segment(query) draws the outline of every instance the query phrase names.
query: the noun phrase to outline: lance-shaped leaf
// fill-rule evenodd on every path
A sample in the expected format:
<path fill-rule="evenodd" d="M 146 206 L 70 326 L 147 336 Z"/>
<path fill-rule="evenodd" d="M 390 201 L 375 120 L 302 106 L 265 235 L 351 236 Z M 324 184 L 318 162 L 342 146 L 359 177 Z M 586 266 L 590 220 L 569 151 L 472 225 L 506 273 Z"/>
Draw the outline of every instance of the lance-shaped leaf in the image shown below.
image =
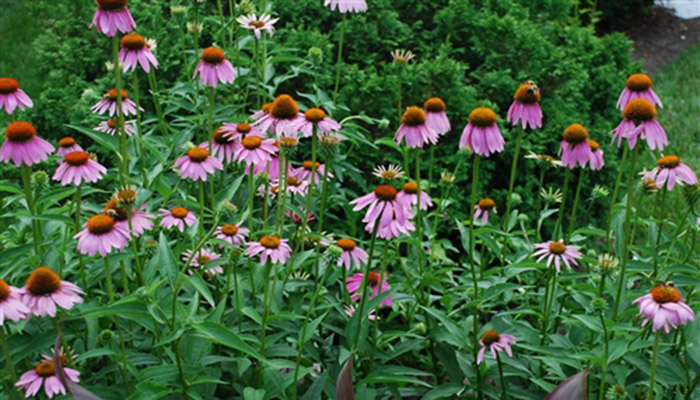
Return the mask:
<path fill-rule="evenodd" d="M 570 377 L 554 389 L 544 400 L 588 400 L 587 393 L 587 377 L 590 370 L 587 369 L 579 373 Z"/>
<path fill-rule="evenodd" d="M 342 368 L 338 377 L 336 387 L 336 400 L 355 400 L 355 395 L 353 385 L 353 365 L 354 353 L 351 353 L 350 356 Z"/>
<path fill-rule="evenodd" d="M 55 374 L 62 384 L 73 397 L 76 400 L 102 400 L 101 398 L 69 379 L 67 377 L 61 362 L 62 331 L 65 316 L 61 322 L 57 335 L 54 347 L 53 360 Z"/>

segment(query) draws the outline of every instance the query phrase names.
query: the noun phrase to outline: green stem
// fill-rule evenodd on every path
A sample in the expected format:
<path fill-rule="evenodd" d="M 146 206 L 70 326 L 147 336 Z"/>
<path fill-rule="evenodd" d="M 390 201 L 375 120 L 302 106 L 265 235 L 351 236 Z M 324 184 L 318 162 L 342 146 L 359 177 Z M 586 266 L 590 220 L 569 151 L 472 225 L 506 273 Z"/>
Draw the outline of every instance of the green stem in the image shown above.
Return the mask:
<path fill-rule="evenodd" d="M 469 246 L 469 260 L 474 292 L 473 299 L 475 304 L 473 312 L 473 328 L 474 336 L 473 345 L 474 367 L 476 372 L 477 390 L 479 400 L 483 399 L 483 393 L 479 366 L 477 362 L 478 343 L 479 339 L 478 332 L 478 319 L 479 312 L 477 304 L 478 294 L 478 283 L 476 271 L 475 258 L 474 223 L 475 206 L 477 201 L 477 195 L 479 176 L 479 171 L 480 155 L 476 154 L 473 163 L 470 207 Z"/>
<path fill-rule="evenodd" d="M 200 207 L 199 230 L 202 236 L 204 231 L 205 211 L 204 187 L 204 182 L 201 180 L 198 181 L 199 197 Z"/>
<path fill-rule="evenodd" d="M 146 171 L 145 156 L 144 148 L 143 143 L 143 134 L 141 124 L 142 124 L 140 106 L 138 74 L 137 76 L 138 67 L 133 70 L 132 80 L 134 101 L 136 105 L 136 113 L 137 131 L 137 135 L 139 139 L 139 163 L 144 187 L 148 187 L 148 183 Z"/>
<path fill-rule="evenodd" d="M 507 390 L 506 381 L 505 381 L 502 367 L 502 363 L 498 352 L 496 352 L 496 356 L 500 380 L 500 384 L 502 389 L 502 399 L 500 400 L 507 400 Z"/>
<path fill-rule="evenodd" d="M 130 240 L 136 264 L 136 271 L 140 286 L 145 287 L 146 284 L 143 273 L 143 269 L 140 257 L 139 238 L 134 235 L 133 230 L 133 208 L 129 207 L 127 211 L 128 223 L 131 240 Z"/>
<path fill-rule="evenodd" d="M 159 126 L 161 133 L 165 139 L 166 143 L 170 144 L 170 139 L 168 126 L 167 126 L 160 101 L 159 93 L 158 93 L 155 74 L 155 69 L 152 69 L 148 76 L 149 84 L 151 91 L 153 102 L 157 117 Z"/>
<path fill-rule="evenodd" d="M 116 127 L 119 135 L 121 158 L 122 163 L 119 172 L 119 178 L 122 186 L 126 186 L 126 176 L 128 172 L 128 153 L 126 139 L 126 133 L 124 127 L 124 117 L 122 107 L 123 100 L 121 91 L 122 87 L 121 82 L 121 68 L 119 62 L 119 38 L 117 34 L 113 38 L 113 59 L 114 67 L 115 87 L 117 98 L 117 122 Z"/>
<path fill-rule="evenodd" d="M 564 211 L 566 204 L 569 184 L 571 172 L 571 168 L 565 167 L 566 171 L 565 173 L 564 184 L 562 194 L 562 199 L 560 205 L 557 222 L 554 229 L 552 239 L 556 240 L 560 239 L 563 233 L 563 229 L 562 228 Z"/>
<path fill-rule="evenodd" d="M 108 257 L 104 257 L 104 266 L 106 278 L 106 283 L 108 295 L 108 299 L 110 304 L 114 302 L 114 294 L 112 282 L 112 276 L 111 269 L 109 261 L 109 257 L 107 256 Z"/>
<path fill-rule="evenodd" d="M 659 247 L 664 228 L 665 218 L 662 218 L 665 208 L 666 198 L 668 191 L 665 187 L 662 187 L 662 192 L 660 197 L 660 207 L 659 205 L 659 201 L 657 201 L 657 209 L 655 214 L 658 230 L 654 246 L 654 250 L 657 255 L 659 252 Z M 654 257 L 653 270 L 653 275 L 656 276 L 657 272 L 659 256 Z"/>
<path fill-rule="evenodd" d="M 74 216 L 75 222 L 75 233 L 77 234 L 80 230 L 80 220 L 82 197 L 82 186 L 78 185 L 76 188 L 76 192 L 73 201 L 75 204 L 75 212 Z M 87 274 L 85 269 L 85 265 L 82 257 L 82 253 L 78 250 L 79 266 L 80 272 L 83 289 L 87 290 L 88 286 L 87 281 Z M 62 272 L 60 275 L 62 276 Z"/>
<path fill-rule="evenodd" d="M 254 190 L 254 178 L 255 180 L 254 171 L 254 164 L 251 163 L 249 167 L 249 197 L 248 204 L 249 230 L 249 234 L 253 234 L 253 215 L 254 199 L 255 195 Z"/>
<path fill-rule="evenodd" d="M 22 162 L 20 169 L 28 208 L 31 216 L 35 216 L 36 214 L 33 192 L 31 185 L 31 168 Z M 32 218 L 31 220 L 33 239 L 34 250 L 37 257 L 41 258 L 40 248 L 39 244 L 41 235 L 41 228 L 37 219 Z"/>
<path fill-rule="evenodd" d="M 576 218 L 576 213 L 580 198 L 582 186 L 584 179 L 584 174 L 586 170 L 583 166 L 580 170 L 574 200 L 573 206 L 571 211 L 569 223 L 568 232 L 566 236 L 565 242 L 569 242 L 568 241 L 574 229 L 575 222 Z"/>
<path fill-rule="evenodd" d="M 541 226 L 540 220 L 541 216 L 542 195 L 541 194 L 543 188 L 546 169 L 545 167 L 541 167 L 540 171 L 538 189 L 537 188 L 536 198 L 535 217 L 536 215 L 535 224 L 536 229 L 535 234 L 535 242 L 540 242 L 541 238 L 540 230 Z"/>
<path fill-rule="evenodd" d="M 623 174 L 625 170 L 625 166 L 629 151 L 629 146 L 624 146 L 623 154 L 621 159 L 617 177 L 611 199 L 610 207 L 607 220 L 606 237 L 607 253 L 611 253 L 611 228 L 613 212 L 615 207 Z"/>
<path fill-rule="evenodd" d="M 357 326 L 353 343 L 352 352 L 355 352 L 359 346 L 359 340 L 362 324 L 364 319 L 363 317 L 368 295 L 368 291 L 369 276 L 371 269 L 375 247 L 376 238 L 380 220 L 378 218 L 374 225 L 373 230 L 371 235 L 370 246 L 368 257 L 368 261 L 366 264 L 362 282 L 361 283 L 360 290 L 362 293 L 359 306 L 357 310 Z"/>
<path fill-rule="evenodd" d="M 605 389 L 606 383 L 606 374 L 608 366 L 609 348 L 608 336 L 608 332 L 603 313 L 604 312 L 600 311 L 599 316 L 601 322 L 601 326 L 603 327 L 605 351 L 603 365 L 602 364 L 601 380 L 599 388 L 599 400 L 604 400 Z M 603 275 L 604 280 L 605 275 Z"/>
<path fill-rule="evenodd" d="M 319 219 L 318 232 L 322 232 L 324 224 L 325 218 L 325 213 L 329 182 L 328 176 L 331 165 L 333 158 L 332 156 L 327 156 L 325 160 L 323 179 L 322 186 L 321 201 L 318 216 L 319 214 Z"/>
<path fill-rule="evenodd" d="M 334 90 L 333 95 L 333 101 L 334 105 L 337 104 L 337 97 L 339 89 L 340 77 L 343 62 L 342 57 L 344 38 L 346 27 L 346 14 L 343 12 L 342 16 L 340 36 L 339 40 L 338 49 L 338 54 L 336 64 L 336 73 Z"/>
<path fill-rule="evenodd" d="M 14 385 L 18 380 L 7 341 L 4 326 L 0 326 L 0 342 L 4 354 L 6 367 L 9 372 L 9 375 L 11 380 L 10 387 L 14 387 Z M 17 390 L 8 390 L 11 394 L 12 399 L 17 399 Z"/>
<path fill-rule="evenodd" d="M 208 123 L 209 121 L 208 143 L 209 155 L 213 157 L 213 135 L 214 129 L 213 124 L 215 97 L 216 92 L 214 87 L 209 87 L 209 116 Z M 213 174 L 209 182 L 209 191 L 211 207 L 212 213 L 214 213 L 216 207 L 214 189 L 214 177 Z M 225 173 L 225 167 L 222 174 Z"/>
<path fill-rule="evenodd" d="M 613 320 L 617 320 L 619 304 L 621 299 L 623 286 L 625 282 L 625 273 L 629 255 L 629 247 L 630 225 L 632 209 L 632 196 L 634 192 L 633 181 L 635 174 L 635 170 L 638 152 L 638 147 L 632 150 L 629 173 L 627 181 L 627 190 L 626 209 L 624 227 L 624 235 L 623 250 L 621 260 L 620 274 L 618 278 L 618 284 L 613 311 Z"/>
<path fill-rule="evenodd" d="M 311 213 L 312 201 L 314 189 L 315 181 L 317 177 L 316 172 L 317 135 L 317 127 L 314 122 L 312 130 L 312 163 L 309 187 L 307 193 L 307 197 L 306 208 L 302 217 L 302 235 L 306 235 L 306 230 L 308 223 L 308 219 Z M 300 240 L 302 252 L 304 248 L 304 239 Z M 316 275 L 316 280 L 319 278 L 317 273 Z"/>
<path fill-rule="evenodd" d="M 417 252 L 417 264 L 419 275 L 421 276 L 421 280 L 418 287 L 422 287 L 423 270 L 422 255 L 423 251 L 422 246 L 423 238 L 422 229 L 423 225 L 421 205 L 421 192 L 420 159 L 420 149 L 419 147 L 415 149 L 415 176 L 417 187 L 416 233 L 417 239 L 416 254 Z"/>
<path fill-rule="evenodd" d="M 512 196 L 516 174 L 519 157 L 519 153 L 521 148 L 523 134 L 524 130 L 522 126 L 519 124 L 518 133 L 516 139 L 514 154 L 512 160 L 511 172 L 509 182 L 509 186 L 507 195 L 506 200 L 506 211 L 503 217 L 503 224 L 504 230 L 507 228 L 509 220 L 511 210 L 512 202 Z M 507 238 L 504 234 L 504 253 L 505 251 L 505 245 Z"/>
<path fill-rule="evenodd" d="M 650 378 L 648 399 L 653 400 L 655 396 L 654 395 L 654 388 L 656 371 L 657 363 L 658 350 L 659 346 L 659 340 L 661 332 L 659 329 L 655 334 L 655 338 L 654 340 L 652 357 Z"/>

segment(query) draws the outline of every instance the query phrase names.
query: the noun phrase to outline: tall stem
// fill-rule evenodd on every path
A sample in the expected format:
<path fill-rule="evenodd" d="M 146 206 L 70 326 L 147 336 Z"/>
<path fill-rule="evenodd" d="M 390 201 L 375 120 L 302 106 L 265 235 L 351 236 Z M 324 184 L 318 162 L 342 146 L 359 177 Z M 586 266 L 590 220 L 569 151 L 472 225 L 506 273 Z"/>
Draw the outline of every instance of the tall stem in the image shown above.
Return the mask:
<path fill-rule="evenodd" d="M 315 181 L 317 178 L 316 159 L 317 154 L 317 127 L 314 122 L 312 129 L 312 162 L 310 179 L 309 186 L 307 193 L 307 197 L 306 208 L 302 217 L 302 235 L 306 234 L 306 228 L 308 224 L 308 220 L 311 213 L 312 201 L 314 190 Z M 302 251 L 304 247 L 304 240 L 300 240 Z M 315 279 L 319 278 L 317 273 Z"/>
<path fill-rule="evenodd" d="M 112 276 L 111 269 L 109 261 L 109 257 L 107 256 L 108 257 L 104 257 L 104 266 L 105 272 L 106 278 L 105 276 L 106 282 L 108 295 L 108 299 L 111 305 L 112 302 L 113 304 L 114 298 L 114 294 L 112 282 Z"/>
<path fill-rule="evenodd" d="M 654 400 L 654 389 L 657 361 L 659 341 L 661 330 L 656 331 L 653 347 L 652 359 L 651 364 L 651 368 L 648 400 Z"/>
<path fill-rule="evenodd" d="M 259 40 L 256 38 L 254 38 L 254 65 L 255 77 L 256 99 L 256 103 L 258 110 L 261 106 L 261 80 L 260 61 Z"/>
<path fill-rule="evenodd" d="M 117 34 L 113 38 L 113 57 L 114 69 L 115 87 L 117 99 L 117 124 L 116 129 L 119 134 L 121 158 L 122 163 L 119 172 L 119 178 L 122 186 L 126 185 L 126 176 L 128 172 L 128 153 L 126 139 L 126 133 L 124 127 L 124 118 L 122 106 L 123 99 L 121 91 L 122 87 L 121 82 L 121 68 L 119 62 L 119 38 Z"/>
<path fill-rule="evenodd" d="M 75 233 L 77 234 L 80 230 L 80 217 L 81 213 L 82 193 L 82 185 L 78 185 L 76 188 L 76 192 L 73 201 L 75 204 L 75 213 L 74 217 L 75 225 Z M 87 274 L 85 270 L 84 262 L 82 257 L 82 253 L 78 250 L 79 264 L 82 284 L 84 290 L 87 290 Z"/>
<path fill-rule="evenodd" d="M 562 194 L 562 198 L 558 215 L 558 218 L 554 229 L 552 239 L 556 240 L 560 239 L 563 232 L 562 228 L 564 211 L 566 205 L 567 199 L 568 189 L 570 178 L 571 172 L 571 168 L 565 167 L 566 169 L 563 189 Z"/>
<path fill-rule="evenodd" d="M 130 206 L 127 210 L 128 223 L 131 240 L 130 240 L 134 257 L 136 264 L 136 269 L 137 277 L 139 281 L 139 285 L 145 287 L 146 283 L 143 274 L 143 269 L 140 257 L 139 238 L 134 235 L 133 226 L 133 211 L 134 209 Z"/>
<path fill-rule="evenodd" d="M 599 317 L 603 328 L 605 349 L 604 357 L 603 366 L 602 364 L 601 381 L 599 387 L 599 400 L 604 400 L 605 389 L 606 383 L 606 375 L 608 364 L 609 353 L 608 332 L 603 313 L 602 311 L 599 311 Z M 601 281 L 601 287 L 604 281 Z M 605 276 L 604 274 L 602 280 Z"/>
<path fill-rule="evenodd" d="M 540 223 L 541 211 L 542 197 L 541 193 L 543 188 L 546 169 L 545 167 L 541 167 L 540 171 L 538 188 L 536 195 L 537 201 L 536 199 L 535 216 L 535 234 L 536 242 L 540 242 L 541 237 L 540 230 Z"/>
<path fill-rule="evenodd" d="M 635 147 L 632 151 L 629 174 L 627 181 L 627 190 L 626 209 L 624 227 L 623 250 L 621 258 L 621 263 L 620 274 L 618 278 L 618 284 L 613 311 L 613 320 L 617 320 L 619 305 L 622 293 L 623 286 L 625 282 L 625 273 L 629 255 L 629 245 L 630 227 L 632 208 L 632 197 L 634 190 L 633 183 L 633 179 L 635 175 L 635 170 L 638 152 L 638 147 Z"/>
<path fill-rule="evenodd" d="M 31 168 L 22 162 L 20 169 L 27 203 L 30 214 L 32 217 L 36 215 L 35 203 L 34 202 L 33 190 L 31 186 Z M 31 220 L 33 239 L 33 243 L 36 256 L 40 258 L 41 256 L 39 244 L 40 243 L 41 231 L 38 220 L 32 218 Z"/>
<path fill-rule="evenodd" d="M 323 179 L 322 186 L 321 201 L 318 214 L 319 218 L 318 232 L 322 232 L 325 220 L 325 212 L 327 197 L 329 183 L 328 176 L 331 166 L 333 159 L 333 155 L 326 157 L 325 161 Z"/>
<path fill-rule="evenodd" d="M 338 49 L 338 54 L 336 64 L 336 73 L 334 90 L 333 97 L 333 101 L 334 105 L 337 104 L 337 97 L 339 89 L 340 77 L 343 62 L 342 57 L 344 38 L 346 27 L 346 14 L 343 12 L 342 16 L 340 36 L 339 40 Z"/>
<path fill-rule="evenodd" d="M 625 170 L 625 164 L 628 156 L 629 150 L 629 146 L 624 146 L 623 154 L 621 159 L 617 177 L 611 199 L 611 202 L 607 220 L 606 235 L 607 252 L 611 254 L 611 230 L 612 218 L 614 209 L 618 195 L 623 173 Z"/>
<path fill-rule="evenodd" d="M 475 305 L 473 312 L 473 330 L 474 336 L 473 345 L 474 367 L 476 372 L 477 390 L 479 400 L 483 399 L 483 395 L 480 370 L 477 361 L 478 343 L 479 339 L 478 332 L 478 319 L 479 312 L 477 304 L 478 294 L 478 283 L 476 271 L 475 258 L 474 223 L 475 206 L 477 201 L 477 195 L 479 176 L 480 155 L 476 154 L 473 163 L 470 207 L 469 246 L 469 260 L 474 292 L 473 296 Z"/>
<path fill-rule="evenodd" d="M 152 69 L 148 76 L 149 85 L 151 89 L 151 92 L 160 130 L 166 142 L 170 144 L 169 129 L 166 123 L 164 114 L 163 113 L 157 86 L 155 75 L 155 69 Z"/>
<path fill-rule="evenodd" d="M 421 206 L 421 189 L 420 166 L 420 149 L 418 146 L 415 150 L 415 176 L 417 187 L 417 204 L 416 225 L 417 245 L 416 247 L 418 272 L 421 277 L 421 283 L 423 278 L 422 255 L 423 252 L 422 245 L 423 238 L 422 231 L 423 224 Z M 421 284 L 418 286 L 422 286 L 422 282 Z"/>
<path fill-rule="evenodd" d="M 9 372 L 9 375 L 11 380 L 10 387 L 14 387 L 14 384 L 18 381 L 16 373 L 7 341 L 4 326 L 0 326 L 0 342 L 4 355 L 6 367 Z M 12 399 L 17 399 L 17 390 L 8 390 L 11 394 Z"/>
<path fill-rule="evenodd" d="M 208 120 L 209 124 L 208 129 L 208 147 L 209 155 L 213 157 L 213 133 L 214 129 L 213 124 L 215 97 L 216 92 L 214 87 L 209 87 L 209 111 Z M 213 174 L 209 182 L 209 191 L 212 214 L 213 212 L 214 214 L 216 206 L 214 190 L 214 177 Z M 222 173 L 222 177 L 225 172 L 225 165 Z"/>
<path fill-rule="evenodd" d="M 356 351 L 359 346 L 359 340 L 362 324 L 364 319 L 363 317 L 368 295 L 369 274 L 370 274 L 374 251 L 377 233 L 379 225 L 380 219 L 378 218 L 374 225 L 373 230 L 371 235 L 370 246 L 368 257 L 368 261 L 366 264 L 360 288 L 362 294 L 357 312 L 357 326 L 353 343 L 352 352 Z"/>
<path fill-rule="evenodd" d="M 507 400 L 507 390 L 506 381 L 505 381 L 502 367 L 502 363 L 498 352 L 496 352 L 496 356 L 500 380 L 500 384 L 502 389 L 502 399 L 500 400 Z"/>
<path fill-rule="evenodd" d="M 143 142 L 143 134 L 141 124 L 141 114 L 140 107 L 139 90 L 138 73 L 137 75 L 138 68 L 134 68 L 132 76 L 133 95 L 136 109 L 137 134 L 139 138 L 139 163 L 144 186 L 148 187 L 146 171 L 145 156 Z"/>
<path fill-rule="evenodd" d="M 506 211 L 503 218 L 503 222 L 504 230 L 508 225 L 512 203 L 511 199 L 513 191 L 520 151 L 522 142 L 522 138 L 524 130 L 522 126 L 518 124 L 518 133 L 516 139 L 514 154 L 512 160 L 511 172 L 509 182 L 509 186 L 507 195 L 506 200 Z M 504 236 L 504 250 L 505 248 L 506 235 Z"/>
<path fill-rule="evenodd" d="M 575 225 L 576 213 L 580 197 L 584 176 L 586 169 L 582 167 L 580 170 L 574 200 L 573 206 L 571 211 L 569 223 L 568 232 L 566 236 L 565 242 L 568 242 L 569 238 L 573 231 Z"/>
<path fill-rule="evenodd" d="M 253 215 L 254 199 L 255 195 L 254 190 L 254 178 L 255 180 L 254 171 L 254 164 L 251 163 L 249 167 L 249 198 L 248 203 L 249 231 L 251 235 L 253 231 Z"/>

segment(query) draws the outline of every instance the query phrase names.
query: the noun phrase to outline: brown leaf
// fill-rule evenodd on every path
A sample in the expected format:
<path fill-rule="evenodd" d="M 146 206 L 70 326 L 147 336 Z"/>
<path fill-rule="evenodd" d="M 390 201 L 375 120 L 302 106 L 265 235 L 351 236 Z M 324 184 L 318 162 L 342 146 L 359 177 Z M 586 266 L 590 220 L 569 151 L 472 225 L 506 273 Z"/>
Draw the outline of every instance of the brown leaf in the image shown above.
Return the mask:
<path fill-rule="evenodd" d="M 101 398 L 74 382 L 67 378 L 63 367 L 61 361 L 62 333 L 65 317 L 63 317 L 59 328 L 55 342 L 54 349 L 53 359 L 55 374 L 62 384 L 73 397 L 76 400 L 102 400 Z"/>
<path fill-rule="evenodd" d="M 587 377 L 590 370 L 587 369 L 579 373 L 570 377 L 554 389 L 544 400 L 588 400 L 587 393 Z"/>
<path fill-rule="evenodd" d="M 336 400 L 355 400 L 355 395 L 353 385 L 353 367 L 354 353 L 351 353 L 350 356 L 342 368 L 338 377 L 336 387 Z"/>

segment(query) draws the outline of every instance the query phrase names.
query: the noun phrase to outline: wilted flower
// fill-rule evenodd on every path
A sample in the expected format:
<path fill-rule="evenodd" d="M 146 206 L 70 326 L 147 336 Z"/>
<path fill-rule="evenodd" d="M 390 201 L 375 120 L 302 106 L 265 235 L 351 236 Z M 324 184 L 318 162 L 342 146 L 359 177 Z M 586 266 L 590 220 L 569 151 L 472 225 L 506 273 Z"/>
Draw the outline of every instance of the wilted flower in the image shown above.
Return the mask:
<path fill-rule="evenodd" d="M 401 63 L 407 63 L 412 60 L 415 56 L 413 52 L 409 50 L 395 50 L 390 53 L 394 62 Z"/>
<path fill-rule="evenodd" d="M 541 188 L 540 194 L 546 202 L 551 203 L 561 203 L 563 197 L 562 193 L 560 189 L 554 189 L 550 186 L 546 191 L 545 188 Z"/>
<path fill-rule="evenodd" d="M 612 255 L 607 253 L 598 255 L 598 265 L 601 270 L 606 271 L 611 271 L 615 269 L 619 264 L 618 260 Z"/>

